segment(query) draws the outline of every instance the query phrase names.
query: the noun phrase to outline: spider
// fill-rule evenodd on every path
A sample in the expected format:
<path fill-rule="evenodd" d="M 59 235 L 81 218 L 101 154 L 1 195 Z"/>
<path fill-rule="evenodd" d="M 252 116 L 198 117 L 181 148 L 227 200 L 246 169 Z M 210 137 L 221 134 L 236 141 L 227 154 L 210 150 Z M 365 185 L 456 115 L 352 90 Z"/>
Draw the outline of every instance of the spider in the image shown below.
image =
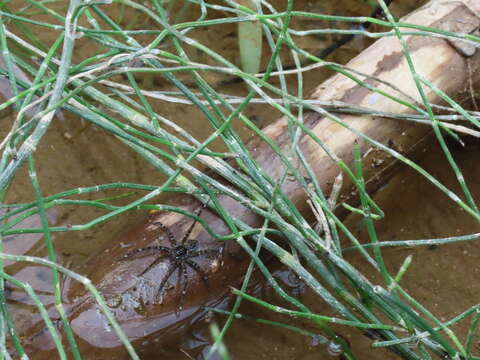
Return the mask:
<path fill-rule="evenodd" d="M 128 253 L 123 257 L 126 258 L 153 251 L 163 253 L 156 259 L 139 275 L 142 276 L 159 263 L 163 259 L 167 257 L 170 263 L 165 275 L 161 281 L 157 292 L 157 296 L 161 295 L 168 280 L 177 268 L 178 270 L 178 282 L 183 276 L 184 280 L 179 303 L 178 310 L 182 310 L 182 297 L 186 294 L 188 282 L 188 275 L 187 268 L 189 267 L 199 274 L 208 289 L 208 276 L 192 258 L 205 255 L 209 257 L 220 255 L 222 249 L 207 249 L 197 250 L 198 244 L 197 240 L 188 239 L 197 221 L 196 219 L 179 242 L 172 233 L 169 228 L 159 221 L 154 222 L 153 225 L 157 225 L 167 236 L 171 247 L 167 247 L 158 245 L 139 248 Z M 199 217 L 205 205 L 197 211 L 196 215 Z"/>

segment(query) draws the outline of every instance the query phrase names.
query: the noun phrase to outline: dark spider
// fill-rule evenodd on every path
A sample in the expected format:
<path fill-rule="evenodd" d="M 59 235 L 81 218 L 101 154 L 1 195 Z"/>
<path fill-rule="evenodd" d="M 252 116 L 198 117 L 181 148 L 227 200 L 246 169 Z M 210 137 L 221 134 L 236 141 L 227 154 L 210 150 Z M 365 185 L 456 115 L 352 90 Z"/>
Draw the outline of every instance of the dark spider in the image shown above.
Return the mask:
<path fill-rule="evenodd" d="M 136 249 L 126 254 L 124 258 L 132 257 L 145 252 L 155 251 L 163 253 L 163 255 L 155 259 L 139 276 L 143 275 L 165 258 L 169 259 L 170 263 L 165 276 L 162 280 L 157 291 L 157 296 L 163 292 L 166 283 L 176 269 L 178 269 L 178 282 L 183 274 L 184 279 L 183 287 L 181 292 L 179 309 L 182 310 L 181 302 L 182 298 L 186 293 L 188 282 L 188 278 L 187 267 L 189 267 L 199 274 L 208 289 L 208 277 L 196 262 L 190 259 L 205 255 L 210 257 L 217 256 L 221 253 L 221 249 L 207 249 L 197 250 L 198 245 L 198 241 L 188 239 L 198 220 L 195 220 L 182 238 L 180 242 L 178 242 L 168 227 L 158 221 L 154 222 L 153 225 L 158 225 L 162 231 L 166 234 L 172 247 L 159 246 L 152 246 Z M 199 217 L 204 207 L 202 206 L 196 214 Z"/>

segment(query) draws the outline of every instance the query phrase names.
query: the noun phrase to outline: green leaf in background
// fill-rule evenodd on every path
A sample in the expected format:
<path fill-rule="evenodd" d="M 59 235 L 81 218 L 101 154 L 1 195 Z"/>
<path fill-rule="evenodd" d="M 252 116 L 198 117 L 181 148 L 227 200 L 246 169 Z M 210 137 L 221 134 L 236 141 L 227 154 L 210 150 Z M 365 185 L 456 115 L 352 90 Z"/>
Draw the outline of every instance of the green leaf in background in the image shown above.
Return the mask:
<path fill-rule="evenodd" d="M 238 26 L 238 38 L 241 64 L 241 68 L 248 73 L 257 73 L 260 71 L 260 67 L 262 51 L 262 29 L 260 21 L 248 21 L 246 22 L 240 22 Z M 256 0 L 241 0 L 239 3 L 251 9 L 255 9 L 256 5 Z"/>

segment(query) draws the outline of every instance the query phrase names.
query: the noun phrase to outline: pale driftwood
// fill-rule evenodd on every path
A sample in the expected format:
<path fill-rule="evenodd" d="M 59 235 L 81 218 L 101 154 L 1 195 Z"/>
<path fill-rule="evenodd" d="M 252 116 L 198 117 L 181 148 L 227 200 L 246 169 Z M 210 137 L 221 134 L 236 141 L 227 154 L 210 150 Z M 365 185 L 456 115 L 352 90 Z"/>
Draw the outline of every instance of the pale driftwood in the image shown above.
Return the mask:
<path fill-rule="evenodd" d="M 200 258 L 201 268 L 208 274 L 210 287 L 208 291 L 196 273 L 192 273 L 183 310 L 178 317 L 175 313 L 179 298 L 179 290 L 166 291 L 161 303 L 156 296 L 155 286 L 164 277 L 168 259 L 141 277 L 137 277 L 152 262 L 152 257 L 119 261 L 130 250 L 158 243 L 169 246 L 165 238 L 158 240 L 159 229 L 152 223 L 158 220 L 165 224 L 180 238 L 192 220 L 174 213 L 161 213 L 150 218 L 124 238 L 114 240 L 111 247 L 91 262 L 85 272 L 104 295 L 129 338 L 136 344 L 141 353 L 154 352 L 156 345 L 177 334 L 205 315 L 199 306 L 219 304 L 229 285 L 237 283 L 245 269 L 248 259 L 234 244 L 230 244 L 219 262 Z M 417 71 L 449 95 L 458 99 L 467 98 L 468 81 L 478 85 L 478 69 L 479 52 L 465 51 L 450 42 L 440 38 L 410 36 L 407 40 Z M 71 302 L 69 313 L 73 329 L 81 341 L 80 346 L 84 354 L 94 354 L 98 358 L 110 355 L 119 358 L 123 352 L 121 345 L 113 331 L 107 331 L 106 320 L 93 301 L 80 285 L 70 284 L 65 294 Z M 410 97 L 420 99 L 398 41 L 394 36 L 379 40 L 350 62 L 347 67 L 392 83 Z M 431 127 L 377 117 L 357 116 L 343 114 L 339 116 L 354 129 L 401 152 L 409 152 L 431 132 Z M 336 75 L 318 87 L 312 98 L 328 101 L 339 101 L 384 112 L 408 113 L 409 109 L 376 94 L 340 75 Z M 480 1 L 433 1 L 401 21 L 452 30 L 459 20 L 470 30 L 479 26 L 479 21 L 475 14 L 480 10 Z M 321 140 L 340 158 L 351 164 L 352 144 L 360 138 L 349 130 L 313 112 L 306 115 L 306 123 Z M 302 137 L 301 146 L 316 174 L 326 193 L 339 172 L 337 165 L 307 136 Z M 276 180 L 285 170 L 279 159 L 263 142 L 255 140 L 249 146 L 256 161 Z M 381 154 L 380 168 L 377 152 L 371 152 L 365 159 L 366 177 L 371 182 L 381 182 L 394 160 Z M 262 223 L 260 218 L 229 198 L 221 197 L 222 205 L 234 216 L 255 227 Z M 290 141 L 286 130 L 287 122 L 281 118 L 263 131 L 280 145 L 288 146 Z M 308 211 L 305 195 L 296 182 L 288 180 L 283 189 L 300 209 Z M 191 236 L 198 240 L 202 249 L 219 245 L 198 225 Z M 218 233 L 227 233 L 225 226 L 213 213 L 205 212 L 202 216 Z M 46 338 L 32 329 L 29 348 L 44 348 Z M 194 212 L 199 204 L 182 197 L 174 204 Z M 430 90 L 425 88 L 431 103 L 438 103 L 439 99 Z M 391 91 L 375 80 L 367 80 L 371 85 Z M 364 153 L 371 146 L 361 142 Z M 122 244 L 133 245 L 126 249 Z"/>

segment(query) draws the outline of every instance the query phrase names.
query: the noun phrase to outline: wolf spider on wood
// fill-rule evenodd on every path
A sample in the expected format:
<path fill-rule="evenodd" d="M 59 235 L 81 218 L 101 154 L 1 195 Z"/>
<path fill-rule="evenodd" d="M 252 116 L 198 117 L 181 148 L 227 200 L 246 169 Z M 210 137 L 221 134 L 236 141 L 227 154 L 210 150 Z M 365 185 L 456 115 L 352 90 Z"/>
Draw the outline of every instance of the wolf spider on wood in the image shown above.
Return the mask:
<path fill-rule="evenodd" d="M 178 309 L 182 309 L 181 303 L 183 297 L 186 293 L 189 279 L 187 268 L 190 268 L 199 274 L 208 289 L 208 276 L 193 259 L 200 256 L 204 256 L 211 257 L 220 255 L 223 249 L 207 249 L 197 250 L 198 245 L 198 241 L 192 239 L 188 239 L 197 221 L 196 219 L 186 232 L 180 241 L 177 241 L 171 230 L 162 223 L 157 221 L 152 224 L 157 225 L 167 236 L 171 247 L 159 246 L 150 246 L 134 250 L 126 254 L 124 258 L 134 257 L 140 254 L 155 252 L 161 253 L 161 256 L 158 257 L 139 275 L 142 276 L 164 259 L 167 258 L 170 262 L 165 275 L 161 281 L 157 292 L 157 296 L 162 294 L 166 283 L 176 269 L 178 269 L 178 284 L 183 276 L 183 286 L 181 291 Z M 197 211 L 196 215 L 199 216 L 205 207 L 205 204 Z"/>

